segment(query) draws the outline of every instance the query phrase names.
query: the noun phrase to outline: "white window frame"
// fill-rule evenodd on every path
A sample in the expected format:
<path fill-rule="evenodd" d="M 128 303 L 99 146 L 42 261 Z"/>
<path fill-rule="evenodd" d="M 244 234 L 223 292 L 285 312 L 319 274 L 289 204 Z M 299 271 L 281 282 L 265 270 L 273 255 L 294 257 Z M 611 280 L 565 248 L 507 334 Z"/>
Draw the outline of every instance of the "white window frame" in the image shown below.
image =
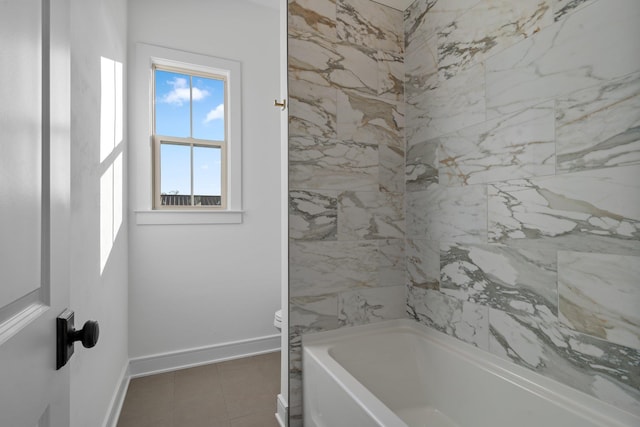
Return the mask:
<path fill-rule="evenodd" d="M 224 135 L 222 141 L 197 139 L 192 136 L 194 124 L 190 123 L 190 137 L 184 138 L 157 134 L 153 133 L 153 210 L 169 210 L 173 209 L 188 210 L 192 209 L 213 210 L 225 210 L 227 205 L 227 189 L 226 185 L 227 177 L 227 158 L 226 154 L 227 150 L 228 118 L 226 112 L 228 108 L 228 92 L 226 75 L 207 73 L 185 68 L 177 68 L 161 65 L 156 61 L 153 66 L 154 90 L 157 86 L 155 79 L 155 74 L 157 70 L 172 72 L 190 76 L 190 86 L 193 77 L 201 77 L 222 80 L 224 87 Z M 221 152 L 221 204 L 201 206 L 195 205 L 186 205 L 178 206 L 162 205 L 161 182 L 161 143 L 167 143 L 191 147 L 191 160 L 190 171 L 191 191 L 190 195 L 193 199 L 193 148 L 197 146 L 219 148 Z M 152 97 L 153 117 L 154 129 L 156 126 L 156 112 L 157 94 L 154 92 Z M 193 106 L 190 100 L 190 121 L 192 121 Z"/>
<path fill-rule="evenodd" d="M 136 62 L 133 79 L 134 87 L 129 91 L 133 99 L 130 105 L 134 110 L 132 128 L 132 141 L 136 146 L 130 160 L 136 163 L 131 170 L 136 174 L 137 183 L 133 189 L 134 195 L 133 206 L 136 216 L 136 223 L 141 225 L 241 223 L 243 214 L 242 207 L 242 166 L 241 162 L 242 144 L 241 95 L 241 64 L 236 61 L 140 43 L 136 47 Z M 227 124 L 226 133 L 226 166 L 222 181 L 226 192 L 226 206 L 222 208 L 206 209 L 191 206 L 184 208 L 171 207 L 159 209 L 153 209 L 155 204 L 153 195 L 155 154 L 154 145 L 154 86 L 153 73 L 155 64 L 163 68 L 175 68 L 200 73 L 224 76 L 226 80 L 226 101 L 228 111 L 225 111 Z M 179 138 L 168 138 L 162 137 L 166 141 Z M 144 118 L 139 123 L 136 118 Z"/>

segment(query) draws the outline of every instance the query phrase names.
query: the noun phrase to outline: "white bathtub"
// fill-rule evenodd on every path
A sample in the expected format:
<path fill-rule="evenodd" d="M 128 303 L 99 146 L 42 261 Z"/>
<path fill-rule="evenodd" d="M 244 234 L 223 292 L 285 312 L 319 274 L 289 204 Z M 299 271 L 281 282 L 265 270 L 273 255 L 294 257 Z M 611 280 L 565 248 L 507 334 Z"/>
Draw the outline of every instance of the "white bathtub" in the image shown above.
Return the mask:
<path fill-rule="evenodd" d="M 303 338 L 303 407 L 305 427 L 364 427 L 373 426 L 396 427 L 611 427 L 640 427 L 640 418 L 598 400 L 590 396 L 483 351 L 410 320 L 397 320 L 308 335 Z"/>

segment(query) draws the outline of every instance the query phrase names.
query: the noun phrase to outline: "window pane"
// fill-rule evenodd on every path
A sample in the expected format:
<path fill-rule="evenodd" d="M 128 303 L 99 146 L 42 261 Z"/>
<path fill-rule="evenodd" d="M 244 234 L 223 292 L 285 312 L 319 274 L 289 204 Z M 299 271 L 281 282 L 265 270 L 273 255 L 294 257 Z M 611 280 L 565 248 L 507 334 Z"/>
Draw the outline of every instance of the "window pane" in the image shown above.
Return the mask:
<path fill-rule="evenodd" d="M 225 113 L 224 108 L 224 80 L 206 78 L 194 76 L 192 79 L 193 85 L 193 137 L 198 139 L 222 141 L 225 136 L 224 117 Z M 195 98 L 197 93 L 198 99 Z"/>
<path fill-rule="evenodd" d="M 160 186 L 162 205 L 190 205 L 191 185 L 191 175 L 190 171 L 191 165 L 191 146 L 174 144 L 162 143 L 160 151 Z"/>
<path fill-rule="evenodd" d="M 221 149 L 217 147 L 212 147 L 194 146 L 194 193 L 196 205 L 219 205 L 221 192 Z"/>
<path fill-rule="evenodd" d="M 188 75 L 160 70 L 155 70 L 155 133 L 159 135 L 182 137 L 190 137 L 190 78 Z"/>

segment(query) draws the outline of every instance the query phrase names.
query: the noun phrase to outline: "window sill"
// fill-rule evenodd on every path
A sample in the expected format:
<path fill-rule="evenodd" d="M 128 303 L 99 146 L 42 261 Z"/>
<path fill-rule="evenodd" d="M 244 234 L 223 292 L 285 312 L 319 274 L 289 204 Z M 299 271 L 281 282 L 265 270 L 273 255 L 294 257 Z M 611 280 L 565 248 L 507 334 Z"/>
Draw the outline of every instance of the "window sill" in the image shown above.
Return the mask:
<path fill-rule="evenodd" d="M 135 211 L 136 225 L 196 225 L 219 224 L 242 224 L 244 211 L 188 211 L 166 210 L 147 210 L 145 211 Z"/>

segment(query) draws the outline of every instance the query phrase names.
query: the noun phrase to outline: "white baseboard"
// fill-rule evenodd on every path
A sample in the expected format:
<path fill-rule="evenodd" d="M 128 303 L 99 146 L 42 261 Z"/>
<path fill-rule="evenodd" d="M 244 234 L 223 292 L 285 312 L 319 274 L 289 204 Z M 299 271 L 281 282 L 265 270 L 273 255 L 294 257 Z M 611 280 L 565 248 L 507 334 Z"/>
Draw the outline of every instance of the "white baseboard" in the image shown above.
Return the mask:
<path fill-rule="evenodd" d="M 122 408 L 130 378 L 129 371 L 129 365 L 127 362 L 124 366 L 120 376 L 118 386 L 111 400 L 105 421 L 102 427 L 116 427 Z"/>
<path fill-rule="evenodd" d="M 281 349 L 280 334 L 225 343 L 215 345 L 159 354 L 131 359 L 129 365 L 129 373 L 131 378 L 139 377 L 222 361 L 277 351 Z"/>
<path fill-rule="evenodd" d="M 278 394 L 277 399 L 277 412 L 275 415 L 280 427 L 288 427 L 288 404 L 282 395 L 283 394 Z"/>

